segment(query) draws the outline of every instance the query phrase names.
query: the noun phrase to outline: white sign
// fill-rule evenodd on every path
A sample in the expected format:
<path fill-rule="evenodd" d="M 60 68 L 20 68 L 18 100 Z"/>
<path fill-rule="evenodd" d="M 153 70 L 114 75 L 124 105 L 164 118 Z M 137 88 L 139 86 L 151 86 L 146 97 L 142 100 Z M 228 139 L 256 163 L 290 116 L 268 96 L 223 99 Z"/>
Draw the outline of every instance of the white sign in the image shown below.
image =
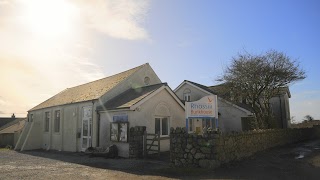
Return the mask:
<path fill-rule="evenodd" d="M 213 117 L 218 118 L 217 98 L 217 96 L 215 95 L 209 95 L 211 96 L 206 96 L 197 101 L 191 102 L 186 102 L 185 106 L 186 108 L 186 118 L 195 117 Z"/>

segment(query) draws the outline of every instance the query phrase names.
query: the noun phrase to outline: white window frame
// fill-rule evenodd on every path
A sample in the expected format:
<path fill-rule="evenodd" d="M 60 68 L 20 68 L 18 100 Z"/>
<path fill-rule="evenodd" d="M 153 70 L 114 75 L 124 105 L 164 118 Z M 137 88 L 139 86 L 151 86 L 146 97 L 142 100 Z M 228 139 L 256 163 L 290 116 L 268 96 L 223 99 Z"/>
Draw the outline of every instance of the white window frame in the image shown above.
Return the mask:
<path fill-rule="evenodd" d="M 191 90 L 189 89 L 185 89 L 183 93 L 183 95 L 184 101 L 189 102 L 191 101 Z"/>
<path fill-rule="evenodd" d="M 160 132 L 160 137 L 168 137 L 170 134 L 170 117 L 165 117 L 157 116 L 154 118 L 155 126 L 154 124 L 155 130 L 156 131 L 156 119 L 160 119 L 160 130 L 159 134 Z M 168 125 L 167 129 L 168 128 L 167 130 L 168 134 L 166 135 L 162 135 L 162 128 L 163 130 L 162 125 L 162 120 L 166 118 L 168 121 Z M 157 132 L 155 132 L 155 134 L 159 133 Z"/>
<path fill-rule="evenodd" d="M 45 111 L 44 125 L 44 132 L 46 132 L 46 133 L 50 131 L 50 118 L 51 120 L 50 116 L 50 112 L 48 110 L 46 113 Z M 45 128 L 49 127 L 48 128 L 48 129 Z"/>
<path fill-rule="evenodd" d="M 191 97 L 190 93 L 185 93 L 184 95 L 184 99 L 186 102 L 190 102 Z"/>

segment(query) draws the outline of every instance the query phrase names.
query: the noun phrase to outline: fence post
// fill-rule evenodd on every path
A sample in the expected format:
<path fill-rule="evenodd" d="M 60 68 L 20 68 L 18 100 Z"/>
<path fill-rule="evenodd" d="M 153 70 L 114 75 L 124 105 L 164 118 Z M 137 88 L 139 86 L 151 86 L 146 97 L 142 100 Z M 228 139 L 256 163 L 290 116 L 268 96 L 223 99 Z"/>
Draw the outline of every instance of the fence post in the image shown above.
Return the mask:
<path fill-rule="evenodd" d="M 147 131 L 144 131 L 143 136 L 143 157 L 146 158 L 147 156 Z"/>
<path fill-rule="evenodd" d="M 158 132 L 158 155 L 160 158 L 160 132 Z"/>

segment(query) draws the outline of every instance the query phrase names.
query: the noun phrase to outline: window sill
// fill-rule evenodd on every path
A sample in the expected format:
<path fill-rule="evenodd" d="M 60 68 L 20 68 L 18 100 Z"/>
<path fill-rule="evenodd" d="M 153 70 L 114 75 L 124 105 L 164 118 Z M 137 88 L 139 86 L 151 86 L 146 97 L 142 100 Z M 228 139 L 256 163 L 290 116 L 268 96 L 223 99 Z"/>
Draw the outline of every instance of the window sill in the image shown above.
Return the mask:
<path fill-rule="evenodd" d="M 164 136 L 160 136 L 160 140 L 163 140 L 170 139 L 170 136 L 168 135 Z"/>

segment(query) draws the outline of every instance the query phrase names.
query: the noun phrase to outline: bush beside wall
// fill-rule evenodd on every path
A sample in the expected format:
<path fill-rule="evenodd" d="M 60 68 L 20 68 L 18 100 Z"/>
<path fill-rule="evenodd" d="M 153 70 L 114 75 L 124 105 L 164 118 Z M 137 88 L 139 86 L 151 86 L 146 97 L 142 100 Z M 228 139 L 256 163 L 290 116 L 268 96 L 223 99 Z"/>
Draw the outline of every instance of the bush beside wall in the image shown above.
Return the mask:
<path fill-rule="evenodd" d="M 207 132 L 202 135 L 188 134 L 184 128 L 171 128 L 170 141 L 170 158 L 172 166 L 181 167 L 193 167 L 214 168 L 220 166 L 220 164 L 227 163 L 231 161 L 236 161 L 252 155 L 260 151 L 273 147 L 292 143 L 313 138 L 315 130 L 312 128 L 290 129 L 275 129 L 244 132 L 233 134 L 218 134 L 215 132 Z"/>

